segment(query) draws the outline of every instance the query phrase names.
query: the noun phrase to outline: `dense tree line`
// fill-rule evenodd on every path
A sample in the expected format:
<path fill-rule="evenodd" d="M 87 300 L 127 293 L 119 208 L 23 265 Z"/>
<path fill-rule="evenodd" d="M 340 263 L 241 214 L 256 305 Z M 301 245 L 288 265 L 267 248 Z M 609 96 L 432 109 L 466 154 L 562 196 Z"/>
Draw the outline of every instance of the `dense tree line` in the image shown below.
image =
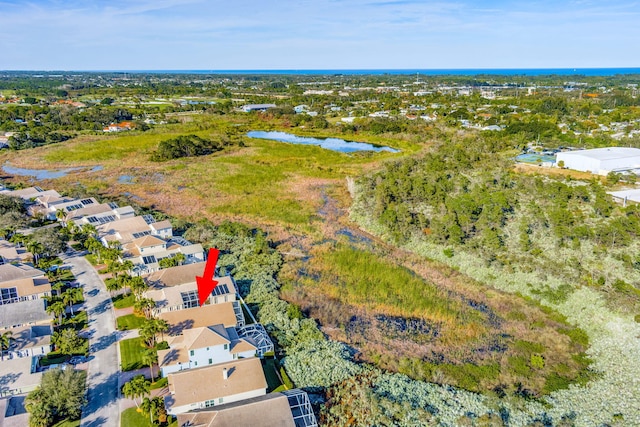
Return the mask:
<path fill-rule="evenodd" d="M 487 137 L 478 137 L 443 143 L 421 158 L 411 158 L 387 164 L 382 169 L 360 180 L 357 210 L 371 216 L 396 243 L 405 244 L 410 241 L 424 241 L 472 251 L 488 262 L 528 270 L 539 267 L 565 278 L 610 286 L 617 280 L 634 282 L 637 276 L 640 259 L 627 249 L 637 246 L 640 234 L 640 209 L 637 205 L 621 206 L 614 203 L 600 180 L 583 181 L 517 174 L 512 169 L 512 161 L 502 153 L 509 145 Z M 619 268 L 597 269 L 595 263 L 605 253 Z M 573 254 L 569 257 L 559 255 L 568 251 Z"/>
<path fill-rule="evenodd" d="M 166 140 L 160 142 L 156 151 L 151 156 L 151 160 L 156 161 L 165 161 L 179 158 L 188 157 L 201 156 L 211 154 L 221 150 L 230 143 L 227 141 L 215 141 L 203 138 L 193 134 L 180 136 Z"/>

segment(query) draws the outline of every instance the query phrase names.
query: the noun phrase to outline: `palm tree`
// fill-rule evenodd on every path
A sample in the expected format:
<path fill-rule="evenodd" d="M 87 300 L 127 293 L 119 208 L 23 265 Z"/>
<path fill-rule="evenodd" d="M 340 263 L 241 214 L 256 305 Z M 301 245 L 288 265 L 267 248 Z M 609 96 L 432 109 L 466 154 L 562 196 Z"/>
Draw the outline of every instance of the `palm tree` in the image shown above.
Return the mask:
<path fill-rule="evenodd" d="M 152 316 L 152 311 L 154 307 L 155 309 L 156 304 L 155 300 L 148 298 L 142 298 L 135 301 L 134 306 L 134 312 L 142 314 L 149 320 Z"/>
<path fill-rule="evenodd" d="M 128 274 L 130 272 L 134 269 L 134 265 L 135 266 L 131 260 L 123 260 L 125 261 L 121 262 L 121 271 Z"/>
<path fill-rule="evenodd" d="M 12 331 L 8 331 L 3 333 L 0 335 L 0 359 L 4 361 L 4 352 L 8 350 L 10 347 L 12 339 L 13 341 L 12 335 Z"/>
<path fill-rule="evenodd" d="M 157 325 L 153 319 L 146 319 L 139 328 L 139 335 L 143 340 L 148 347 L 154 347 L 156 343 Z"/>
<path fill-rule="evenodd" d="M 109 278 L 105 280 L 105 285 L 107 289 L 110 293 L 112 297 L 115 292 L 121 289 L 122 289 L 123 285 L 122 281 L 118 279 L 113 278 Z"/>
<path fill-rule="evenodd" d="M 148 285 L 145 281 L 145 280 L 138 276 L 132 278 L 129 282 L 129 286 L 131 290 L 136 296 L 136 298 L 140 298 L 143 292 L 147 289 L 148 289 Z"/>
<path fill-rule="evenodd" d="M 94 237 L 97 233 L 97 228 L 91 224 L 84 224 L 82 227 L 82 232 L 88 236 Z"/>
<path fill-rule="evenodd" d="M 38 260 L 38 256 L 43 254 L 45 250 L 44 246 L 39 242 L 35 241 L 29 241 L 26 245 L 27 250 L 33 254 L 34 260 L 34 264 L 37 264 Z"/>
<path fill-rule="evenodd" d="M 52 290 L 56 291 L 56 296 L 58 296 L 62 295 L 62 289 L 64 286 L 65 285 L 64 282 L 56 282 L 55 284 L 51 286 Z"/>
<path fill-rule="evenodd" d="M 78 288 L 68 288 L 62 295 L 62 300 L 64 304 L 68 304 L 70 308 L 72 317 L 74 315 L 73 308 L 73 304 L 82 300 L 83 298 L 83 294 L 82 289 Z"/>
<path fill-rule="evenodd" d="M 144 396 L 148 394 L 150 390 L 150 384 L 143 375 L 138 375 L 124 385 L 122 391 L 125 396 L 133 399 L 137 407 L 140 408 L 140 406 L 137 401 L 136 398 Z"/>
<path fill-rule="evenodd" d="M 22 234 L 18 233 L 14 233 L 9 240 L 10 242 L 15 244 L 19 247 L 23 247 L 21 246 L 28 240 L 26 236 Z"/>
<path fill-rule="evenodd" d="M 58 324 L 62 324 L 62 317 L 65 312 L 66 312 L 66 308 L 65 304 L 61 301 L 56 301 L 50 304 L 47 304 L 46 311 L 47 313 L 52 314 L 57 317 L 58 317 Z"/>
<path fill-rule="evenodd" d="M 149 413 L 150 419 L 150 424 L 153 425 L 155 421 L 153 420 L 154 416 L 158 413 L 160 409 L 164 407 L 164 403 L 161 397 L 158 396 L 151 399 L 147 398 L 143 400 L 141 408 L 144 413 Z"/>
<path fill-rule="evenodd" d="M 56 217 L 61 223 L 62 221 L 63 226 L 65 225 L 64 222 L 65 217 L 66 219 L 66 214 L 64 210 L 60 209 L 59 209 L 57 210 L 56 211 Z"/>
<path fill-rule="evenodd" d="M 158 318 L 154 318 L 153 320 L 155 324 L 156 333 L 160 332 L 161 334 L 161 341 L 164 341 L 164 333 L 166 333 L 169 329 L 169 324 L 166 320 Z"/>
<path fill-rule="evenodd" d="M 182 253 L 178 253 L 174 255 L 174 257 L 176 260 L 178 264 L 178 265 L 182 265 L 186 259 L 185 255 Z"/>
<path fill-rule="evenodd" d="M 9 240 L 12 236 L 16 229 L 16 227 L 12 225 L 0 229 L 0 236 L 5 239 Z"/>
<path fill-rule="evenodd" d="M 158 357 L 157 352 L 155 348 L 146 348 L 143 350 L 142 359 L 143 363 L 144 363 L 149 366 L 150 370 L 150 374 L 152 382 L 154 382 L 153 365 L 158 362 Z"/>

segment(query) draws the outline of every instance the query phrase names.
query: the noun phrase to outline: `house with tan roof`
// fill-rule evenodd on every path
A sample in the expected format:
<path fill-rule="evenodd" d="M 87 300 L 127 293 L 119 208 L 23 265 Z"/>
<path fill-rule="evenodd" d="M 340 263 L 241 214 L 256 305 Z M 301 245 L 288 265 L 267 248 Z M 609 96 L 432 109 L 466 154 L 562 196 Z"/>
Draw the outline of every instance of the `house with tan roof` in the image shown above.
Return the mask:
<path fill-rule="evenodd" d="M 271 393 L 261 396 L 236 402 L 219 405 L 209 408 L 195 410 L 177 415 L 178 425 L 182 427 L 234 427 L 241 426 L 264 427 L 318 427 L 317 422 L 307 394 L 299 388 L 282 392 Z"/>
<path fill-rule="evenodd" d="M 167 268 L 154 272 L 144 277 L 150 287 L 160 289 L 188 283 L 195 282 L 195 277 L 203 274 L 206 262 L 200 262 Z"/>
<path fill-rule="evenodd" d="M 234 327 L 225 328 L 222 324 L 213 326 L 185 329 L 181 335 L 169 337 L 167 341 L 170 349 L 158 351 L 158 364 L 164 378 L 171 373 L 177 372 L 182 370 L 218 364 L 242 358 L 247 358 L 255 356 L 257 348 L 247 340 L 239 338 Z"/>
<path fill-rule="evenodd" d="M 151 230 L 147 221 L 142 216 L 133 216 L 135 217 L 126 218 L 106 223 L 96 226 L 99 238 L 106 247 L 110 241 L 117 241 L 122 245 L 129 243 L 138 238 L 143 236 L 152 234 Z"/>
<path fill-rule="evenodd" d="M 27 259 L 32 257 L 32 254 L 23 247 L 18 247 L 4 239 L 0 239 L 0 264 L 14 263 L 18 263 L 23 262 Z"/>
<path fill-rule="evenodd" d="M 39 213 L 45 216 L 46 219 L 53 220 L 57 219 L 57 212 L 61 211 L 67 214 L 73 211 L 84 207 L 98 204 L 97 200 L 94 198 L 77 199 L 59 196 L 45 194 L 35 198 L 35 205 L 29 207 L 29 213 L 34 214 Z"/>
<path fill-rule="evenodd" d="M 135 216 L 135 210 L 130 206 L 120 207 L 115 203 L 103 203 L 101 204 L 95 204 L 71 211 L 66 215 L 65 220 L 66 223 L 71 222 L 79 226 L 90 224 L 95 226 L 123 219 L 132 218 Z"/>
<path fill-rule="evenodd" d="M 200 262 L 158 270 L 144 277 L 151 288 L 145 293 L 145 297 L 153 299 L 156 303 L 154 310 L 154 316 L 163 313 L 191 308 L 199 306 L 197 290 L 196 276 L 201 276 L 204 272 L 205 262 Z M 231 276 L 213 277 L 218 283 L 204 304 L 219 304 L 236 301 L 237 289 Z M 244 316 L 240 322 L 244 325 Z"/>
<path fill-rule="evenodd" d="M 48 321 L 52 318 L 46 313 L 44 297 L 51 295 L 51 286 L 43 271 L 24 265 L 2 264 L 0 268 L 0 328 L 5 328 Z"/>
<path fill-rule="evenodd" d="M 254 358 L 246 358 L 200 368 L 184 370 L 168 375 L 168 380 L 170 395 L 165 397 L 165 406 L 169 414 L 176 415 L 192 410 L 211 407 L 225 403 L 230 403 L 265 395 L 266 394 L 267 384 L 260 359 Z"/>
<path fill-rule="evenodd" d="M 150 215 L 125 218 L 107 222 L 96 226 L 100 240 L 106 247 L 111 242 L 118 242 L 123 249 L 123 260 L 132 261 L 135 267 L 133 271 L 139 275 L 156 271 L 160 269 L 159 260 L 180 254 L 184 255 L 184 263 L 188 264 L 204 261 L 204 251 L 201 244 L 194 244 L 180 237 L 173 237 L 172 227 L 169 220 L 157 221 Z"/>
<path fill-rule="evenodd" d="M 41 270 L 30 266 L 25 264 L 5 264 L 0 266 L 0 283 L 24 278 L 33 278 L 37 277 L 44 276 L 44 272 Z"/>
<path fill-rule="evenodd" d="M 204 250 L 201 244 L 195 244 L 181 245 L 182 241 L 178 241 L 171 239 L 167 240 L 153 235 L 147 235 L 137 238 L 129 243 L 123 245 L 123 260 L 130 260 L 139 272 L 152 272 L 160 270 L 160 260 L 180 254 L 184 255 L 184 262 L 187 264 L 196 263 L 204 261 Z M 186 241 L 182 240 L 187 243 L 191 243 Z"/>
<path fill-rule="evenodd" d="M 22 189 L 12 190 L 4 189 L 0 191 L 0 193 L 10 196 L 19 197 L 26 201 L 34 200 L 38 197 L 40 197 L 48 195 L 58 197 L 62 197 L 57 191 L 53 190 L 43 190 L 42 188 L 35 186 L 37 187 L 30 187 Z"/>
<path fill-rule="evenodd" d="M 225 328 L 236 327 L 242 327 L 245 323 L 245 319 L 238 301 L 216 304 L 207 304 L 188 309 L 164 312 L 157 316 L 165 321 L 169 324 L 168 335 L 177 335 L 182 334 L 185 329 L 196 328 L 222 324 Z"/>
<path fill-rule="evenodd" d="M 3 380 L 0 384 L 0 397 L 9 396 L 26 393 L 34 390 L 40 385 L 42 377 L 42 372 L 38 372 L 37 367 L 37 359 L 29 357 L 9 359 L 0 362 L 0 376 Z"/>
<path fill-rule="evenodd" d="M 178 414 L 178 425 L 184 427 L 232 427 L 241 426 L 264 427 L 296 427 L 289 407 L 287 398 L 282 393 L 271 393 L 261 396 L 233 403 L 219 405 L 209 408 Z"/>
<path fill-rule="evenodd" d="M 169 220 L 163 220 L 161 221 L 153 222 L 148 225 L 151 230 L 153 235 L 160 237 L 164 239 L 171 239 L 173 236 L 173 229 L 171 224 Z"/>
<path fill-rule="evenodd" d="M 15 358 L 30 357 L 41 357 L 51 352 L 52 348 L 51 338 L 52 336 L 52 328 L 50 324 L 45 325 L 34 325 L 18 327 L 9 329 L 11 333 L 11 342 L 8 350 L 4 352 L 3 357 L 10 360 Z"/>
<path fill-rule="evenodd" d="M 153 299 L 156 303 L 156 307 L 152 310 L 154 315 L 158 315 L 163 313 L 197 307 L 199 306 L 199 301 L 196 281 L 194 276 L 192 281 L 184 284 L 161 288 L 152 287 L 145 292 L 144 297 Z M 221 278 L 215 278 L 219 283 L 213 290 L 210 296 L 205 300 L 205 304 L 221 304 L 235 301 L 236 294 L 229 276 Z"/>

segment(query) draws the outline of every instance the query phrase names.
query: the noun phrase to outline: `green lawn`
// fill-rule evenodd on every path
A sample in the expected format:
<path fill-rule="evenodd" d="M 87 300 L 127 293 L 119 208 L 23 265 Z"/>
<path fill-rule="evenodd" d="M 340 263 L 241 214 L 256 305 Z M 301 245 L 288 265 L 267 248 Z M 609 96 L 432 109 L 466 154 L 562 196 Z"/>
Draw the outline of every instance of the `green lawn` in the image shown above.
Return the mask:
<path fill-rule="evenodd" d="M 149 416 L 137 411 L 137 408 L 133 407 L 125 410 L 121 414 L 121 427 L 154 427 L 159 425 L 157 424 L 151 424 L 149 421 Z M 165 424 L 165 426 L 170 427 L 178 427 L 177 420 L 174 419 L 170 424 Z"/>
<path fill-rule="evenodd" d="M 134 314 L 129 314 L 127 315 L 118 317 L 116 320 L 117 324 L 117 330 L 128 330 L 137 329 L 145 322 L 145 317 Z"/>
<path fill-rule="evenodd" d="M 151 384 L 150 389 L 153 390 L 162 388 L 168 386 L 168 378 L 160 378 L 155 382 Z"/>
<path fill-rule="evenodd" d="M 128 371 L 143 368 L 145 365 L 142 360 L 143 340 L 139 337 L 135 338 L 120 341 L 121 363 L 122 371 Z"/>
<path fill-rule="evenodd" d="M 130 307 L 134 305 L 135 301 L 135 297 L 133 294 L 129 293 L 130 294 L 118 295 L 112 298 L 113 304 L 114 304 L 114 308 L 119 309 Z"/>
<path fill-rule="evenodd" d="M 277 367 L 276 366 L 275 359 L 271 358 L 262 360 L 262 365 L 263 369 L 268 385 L 268 392 L 285 389 L 276 372 Z"/>

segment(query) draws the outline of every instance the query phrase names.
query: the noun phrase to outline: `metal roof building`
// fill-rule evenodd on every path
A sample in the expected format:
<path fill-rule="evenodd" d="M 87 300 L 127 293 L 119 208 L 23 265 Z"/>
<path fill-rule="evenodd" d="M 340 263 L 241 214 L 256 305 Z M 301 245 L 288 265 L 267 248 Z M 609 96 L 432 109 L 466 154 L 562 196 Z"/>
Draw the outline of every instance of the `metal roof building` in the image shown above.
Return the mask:
<path fill-rule="evenodd" d="M 624 147 L 609 147 L 595 149 L 561 152 L 556 154 L 556 164 L 563 162 L 565 168 L 602 175 L 606 175 L 611 172 L 625 172 L 640 173 L 640 149 Z"/>

